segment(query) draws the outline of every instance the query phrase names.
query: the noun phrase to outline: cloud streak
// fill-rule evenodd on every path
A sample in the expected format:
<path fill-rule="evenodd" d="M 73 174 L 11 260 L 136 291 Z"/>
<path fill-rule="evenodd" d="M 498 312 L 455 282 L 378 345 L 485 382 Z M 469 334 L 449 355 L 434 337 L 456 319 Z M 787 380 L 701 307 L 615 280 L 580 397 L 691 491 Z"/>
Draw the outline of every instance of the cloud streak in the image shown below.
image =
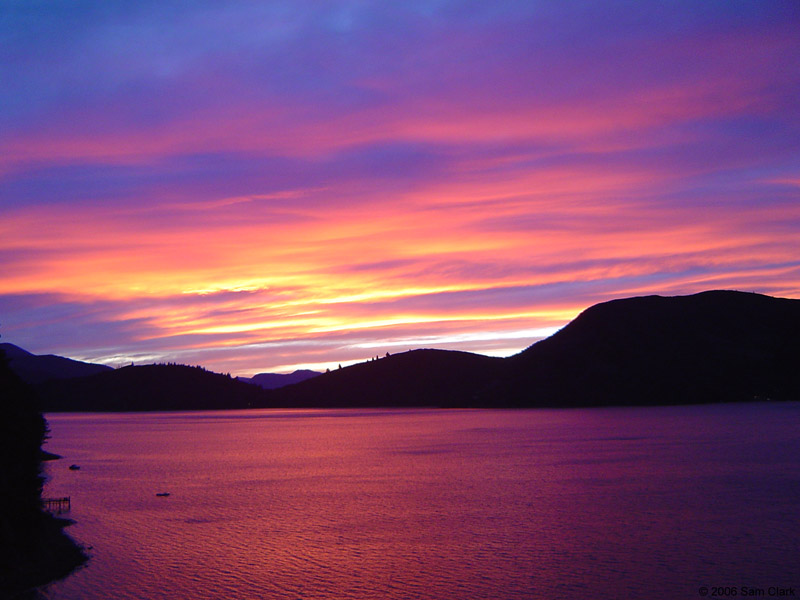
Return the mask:
<path fill-rule="evenodd" d="M 685 293 L 724 286 L 800 298 L 800 185 L 800 116 L 796 109 L 799 10 L 795 2 L 678 3 L 669 8 L 627 3 L 548 5 L 525 3 L 412 2 L 371 5 L 341 1 L 328 3 L 193 3 L 176 19 L 162 3 L 82 3 L 41 7 L 11 2 L 0 26 L 0 103 L 0 314 L 5 338 L 36 352 L 53 352 L 116 364 L 133 360 L 178 360 L 241 374 L 345 363 L 404 348 L 425 345 L 502 354 L 521 349 L 595 302 L 632 294 Z"/>

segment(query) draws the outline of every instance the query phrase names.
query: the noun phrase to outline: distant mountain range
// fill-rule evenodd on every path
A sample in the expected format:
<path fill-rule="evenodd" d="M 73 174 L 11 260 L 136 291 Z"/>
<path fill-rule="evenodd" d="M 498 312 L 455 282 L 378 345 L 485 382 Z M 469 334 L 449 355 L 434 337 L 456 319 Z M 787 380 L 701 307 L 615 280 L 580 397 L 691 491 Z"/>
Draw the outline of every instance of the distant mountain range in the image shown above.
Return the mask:
<path fill-rule="evenodd" d="M 800 392 L 800 301 L 734 291 L 713 291 L 687 296 L 669 297 L 651 296 L 616 300 L 592 306 L 556 334 L 505 360 L 463 352 L 423 349 L 393 355 L 322 374 L 307 371 L 281 376 L 262 374 L 249 380 L 267 388 L 293 377 L 305 380 L 275 389 L 266 389 L 198 368 L 168 365 L 129 367 L 68 379 L 53 379 L 38 385 L 46 410 L 168 410 L 261 407 L 552 407 L 673 404 L 761 400 L 799 400 Z"/>
<path fill-rule="evenodd" d="M 35 355 L 11 343 L 0 343 L 0 349 L 5 355 L 10 368 L 25 382 L 34 386 L 45 401 L 45 409 L 49 411 L 78 411 L 183 410 L 209 408 L 242 408 L 265 405 L 265 398 L 257 388 L 274 389 L 316 376 L 321 373 L 308 370 L 298 370 L 290 374 L 260 373 L 251 378 L 239 378 L 235 382 L 228 377 L 198 368 L 179 365 L 147 365 L 139 367 L 126 367 L 116 370 L 108 366 L 80 361 L 54 355 Z M 225 398 L 224 406 L 220 406 L 220 396 Z"/>
<path fill-rule="evenodd" d="M 10 343 L 0 343 L 0 350 L 4 352 L 11 368 L 22 380 L 31 385 L 37 385 L 53 379 L 66 379 L 87 376 L 113 370 L 111 367 L 78 361 L 54 355 L 36 355 Z"/>
<path fill-rule="evenodd" d="M 250 378 L 238 377 L 240 381 L 257 385 L 265 389 L 275 389 L 303 381 L 317 376 L 322 373 L 310 370 L 297 370 L 288 374 L 266 373 L 259 373 Z"/>

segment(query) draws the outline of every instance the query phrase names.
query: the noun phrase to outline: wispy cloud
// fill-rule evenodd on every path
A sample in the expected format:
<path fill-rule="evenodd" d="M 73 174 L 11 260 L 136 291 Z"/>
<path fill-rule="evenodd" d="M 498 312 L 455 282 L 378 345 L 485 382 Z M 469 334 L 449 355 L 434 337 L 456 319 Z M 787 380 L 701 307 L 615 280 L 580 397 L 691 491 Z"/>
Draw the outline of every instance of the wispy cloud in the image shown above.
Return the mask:
<path fill-rule="evenodd" d="M 5 338 L 29 349 L 115 363 L 132 360 L 180 360 L 236 373 L 344 363 L 408 347 L 427 345 L 499 354 L 517 351 L 595 302 L 631 294 L 686 293 L 718 286 L 800 297 L 800 202 L 797 165 L 800 157 L 800 114 L 796 109 L 799 9 L 791 2 L 641 4 L 576 2 L 565 5 L 506 2 L 304 3 L 194 3 L 175 18 L 173 6 L 152 2 L 33 6 L 10 2 L 0 32 L 0 320 Z"/>

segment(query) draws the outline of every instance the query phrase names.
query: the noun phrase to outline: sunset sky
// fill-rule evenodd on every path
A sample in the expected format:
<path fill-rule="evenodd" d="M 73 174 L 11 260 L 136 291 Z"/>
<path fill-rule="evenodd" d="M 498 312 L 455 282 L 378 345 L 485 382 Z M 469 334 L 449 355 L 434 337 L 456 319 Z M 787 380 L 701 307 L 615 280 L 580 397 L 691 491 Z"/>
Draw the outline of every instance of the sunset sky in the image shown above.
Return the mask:
<path fill-rule="evenodd" d="M 593 303 L 632 295 L 671 295 L 723 288 L 800 298 L 800 3 L 795 0 L 650 2 L 489 1 L 88 2 L 11 0 L 0 4 L 0 335 L 28 350 L 111 364 L 180 362 L 238 374 L 333 366 L 423 346 L 507 356 L 548 335 Z"/>

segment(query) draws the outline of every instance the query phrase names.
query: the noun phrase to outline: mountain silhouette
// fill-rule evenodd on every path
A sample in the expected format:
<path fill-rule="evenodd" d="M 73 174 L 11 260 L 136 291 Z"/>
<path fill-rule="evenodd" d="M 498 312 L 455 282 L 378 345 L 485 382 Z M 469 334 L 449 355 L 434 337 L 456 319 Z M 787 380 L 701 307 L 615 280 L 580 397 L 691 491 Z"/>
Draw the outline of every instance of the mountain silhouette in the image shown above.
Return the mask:
<path fill-rule="evenodd" d="M 589 308 L 556 334 L 507 359 L 507 375 L 494 389 L 482 391 L 485 403 L 501 402 L 513 406 L 576 406 L 699 403 L 764 399 L 800 399 L 800 301 L 734 291 L 710 291 L 688 296 L 669 297 L 651 296 L 610 301 Z"/>
<path fill-rule="evenodd" d="M 179 365 L 145 365 L 141 366 L 129 366 L 85 377 L 62 380 L 52 380 L 37 387 L 46 412 L 71 411 L 133 411 L 229 409 L 267 406 L 267 392 L 253 385 L 198 367 Z"/>
<path fill-rule="evenodd" d="M 738 401 L 800 399 L 800 301 L 735 291 L 710 291 L 688 296 L 649 296 L 615 300 L 590 307 L 558 332 L 512 357 L 501 359 L 463 352 L 428 349 L 413 350 L 331 371 L 293 384 L 270 390 L 198 368 L 172 365 L 130 367 L 74 379 L 53 380 L 38 386 L 47 410 L 177 410 L 256 407 L 553 407 L 674 404 Z"/>
<path fill-rule="evenodd" d="M 570 407 L 575 406 L 676 404 L 800 398 L 800 301 L 734 291 L 710 291 L 688 296 L 669 297 L 649 296 L 610 301 L 589 308 L 554 335 L 507 359 L 494 359 L 466 353 L 427 350 L 410 352 L 358 365 L 276 391 L 274 403 L 310 406 Z"/>
<path fill-rule="evenodd" d="M 273 403 L 282 406 L 331 407 L 410 406 L 456 406 L 469 405 L 473 393 L 495 377 L 501 367 L 503 359 L 462 352 L 431 349 L 420 349 L 394 355 L 332 371 L 300 383 L 274 390 Z"/>
<path fill-rule="evenodd" d="M 9 362 L 10 368 L 25 382 L 32 385 L 40 384 L 53 379 L 65 379 L 86 376 L 113 370 L 108 366 L 83 362 L 55 355 L 36 355 L 10 343 L 1 343 L 0 350 L 4 351 Z"/>
<path fill-rule="evenodd" d="M 310 370 L 296 370 L 290 374 L 268 373 L 259 373 L 250 378 L 238 377 L 239 380 L 259 386 L 264 389 L 274 389 L 300 382 L 317 376 L 322 373 Z"/>

